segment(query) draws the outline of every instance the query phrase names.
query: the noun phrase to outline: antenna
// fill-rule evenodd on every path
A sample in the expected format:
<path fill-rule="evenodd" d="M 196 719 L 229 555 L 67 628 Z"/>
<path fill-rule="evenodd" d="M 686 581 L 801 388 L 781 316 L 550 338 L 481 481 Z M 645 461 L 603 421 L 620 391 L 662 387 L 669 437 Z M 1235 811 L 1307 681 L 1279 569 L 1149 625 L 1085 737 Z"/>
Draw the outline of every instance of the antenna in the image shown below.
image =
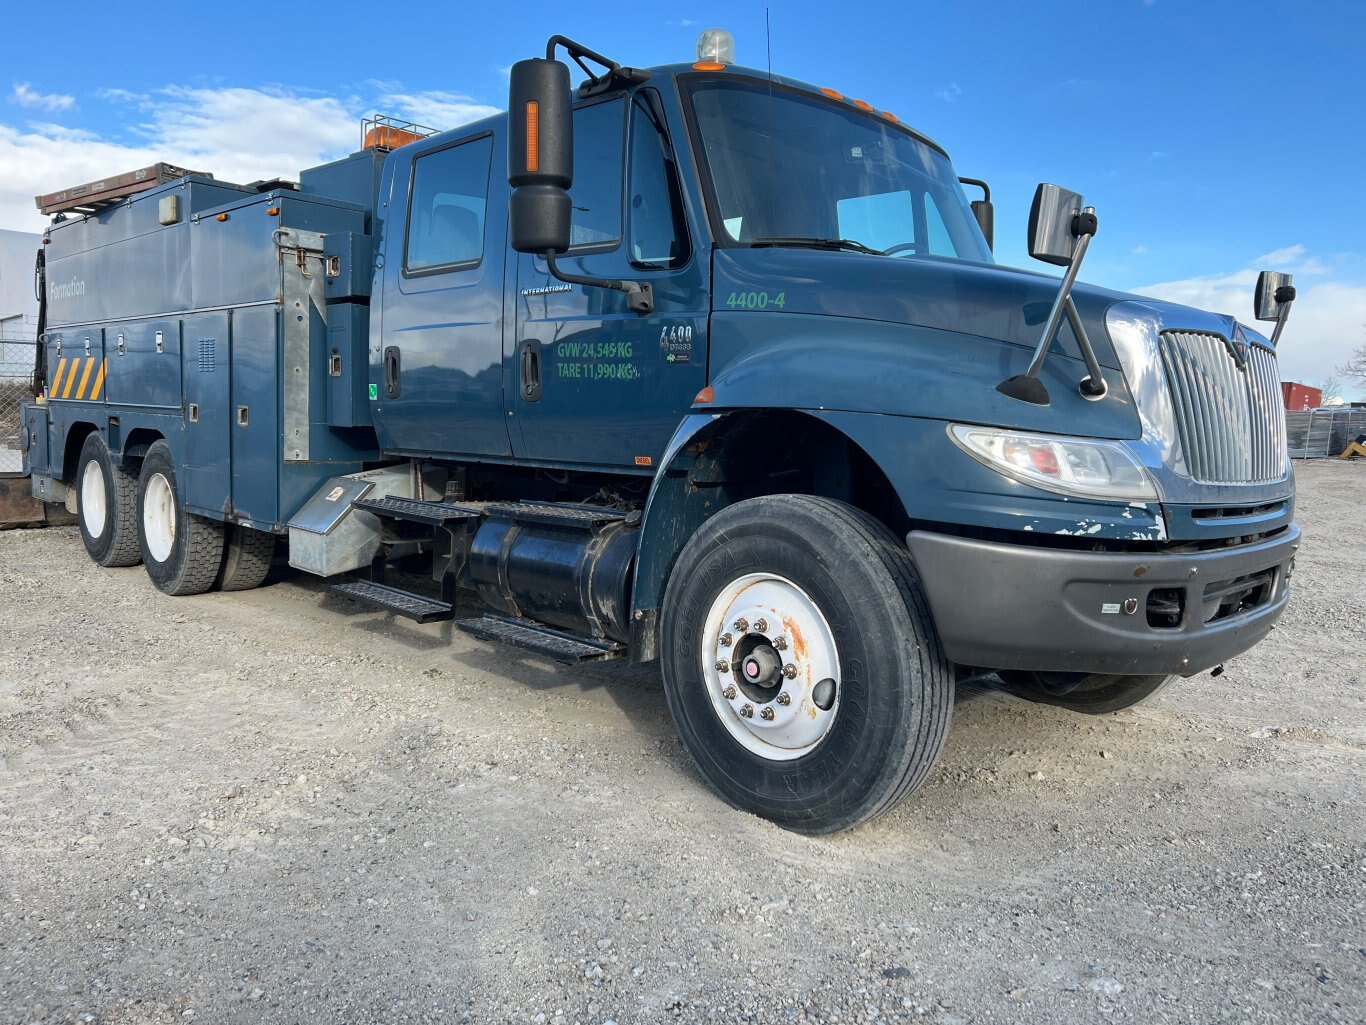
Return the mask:
<path fill-rule="evenodd" d="M 765 7 L 765 14 L 766 45 L 767 69 L 771 92 L 772 78 L 771 39 L 771 33 L 769 8 Z"/>

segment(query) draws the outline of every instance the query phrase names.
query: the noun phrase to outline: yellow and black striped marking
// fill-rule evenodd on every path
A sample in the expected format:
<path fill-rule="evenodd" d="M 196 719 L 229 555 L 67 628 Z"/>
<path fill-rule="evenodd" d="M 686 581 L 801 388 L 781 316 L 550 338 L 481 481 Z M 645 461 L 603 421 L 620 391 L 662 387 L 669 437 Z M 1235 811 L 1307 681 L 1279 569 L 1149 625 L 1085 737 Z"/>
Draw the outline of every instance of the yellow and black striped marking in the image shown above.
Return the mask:
<path fill-rule="evenodd" d="M 71 358 L 63 357 L 59 362 L 48 392 L 49 399 L 70 399 L 96 401 L 100 397 L 105 379 L 107 362 L 99 357 L 81 357 Z"/>

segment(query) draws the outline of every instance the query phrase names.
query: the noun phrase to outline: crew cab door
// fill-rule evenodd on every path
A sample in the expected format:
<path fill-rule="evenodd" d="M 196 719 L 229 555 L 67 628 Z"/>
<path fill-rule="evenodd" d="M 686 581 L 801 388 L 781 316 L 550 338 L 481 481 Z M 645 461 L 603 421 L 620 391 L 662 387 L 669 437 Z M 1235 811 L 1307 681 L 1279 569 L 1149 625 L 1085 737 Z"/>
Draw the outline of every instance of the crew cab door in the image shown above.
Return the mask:
<path fill-rule="evenodd" d="M 706 381 L 707 272 L 689 237 L 674 154 L 656 93 L 647 89 L 632 96 L 616 95 L 578 107 L 574 114 L 574 172 L 571 247 L 559 263 L 563 270 L 576 274 L 650 281 L 656 307 L 651 315 L 629 313 L 623 293 L 598 287 L 564 284 L 551 276 L 542 257 L 519 254 L 516 278 L 516 343 L 509 371 L 514 452 L 523 459 L 563 466 L 628 467 L 652 473 L 680 419 Z"/>
<path fill-rule="evenodd" d="M 385 241 L 382 324 L 379 346 L 372 345 L 371 366 L 372 409 L 382 448 L 417 455 L 509 455 L 511 451 L 503 392 L 504 344 L 503 308 L 507 191 L 501 169 L 507 160 L 501 138 L 487 131 L 451 142 L 417 143 L 396 151 L 388 235 Z"/>

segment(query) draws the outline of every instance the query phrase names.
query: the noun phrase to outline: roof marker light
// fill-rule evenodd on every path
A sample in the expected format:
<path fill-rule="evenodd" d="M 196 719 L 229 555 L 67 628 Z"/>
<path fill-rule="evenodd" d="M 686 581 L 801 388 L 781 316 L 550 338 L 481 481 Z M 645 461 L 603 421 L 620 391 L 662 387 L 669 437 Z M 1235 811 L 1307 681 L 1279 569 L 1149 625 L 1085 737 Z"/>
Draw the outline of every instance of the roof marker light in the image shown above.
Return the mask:
<path fill-rule="evenodd" d="M 700 61 L 692 64 L 693 70 L 704 71 L 723 71 L 728 66 L 720 62 L 708 61 Z"/>
<path fill-rule="evenodd" d="M 857 99 L 852 101 L 855 106 L 859 109 L 868 112 L 873 112 L 873 107 L 868 102 L 860 99 Z"/>
<path fill-rule="evenodd" d="M 820 90 L 825 96 L 838 101 L 842 101 L 844 98 L 843 94 L 831 88 L 823 88 Z"/>
<path fill-rule="evenodd" d="M 896 115 L 889 111 L 882 111 L 880 116 L 894 123 L 899 123 L 899 120 Z"/>

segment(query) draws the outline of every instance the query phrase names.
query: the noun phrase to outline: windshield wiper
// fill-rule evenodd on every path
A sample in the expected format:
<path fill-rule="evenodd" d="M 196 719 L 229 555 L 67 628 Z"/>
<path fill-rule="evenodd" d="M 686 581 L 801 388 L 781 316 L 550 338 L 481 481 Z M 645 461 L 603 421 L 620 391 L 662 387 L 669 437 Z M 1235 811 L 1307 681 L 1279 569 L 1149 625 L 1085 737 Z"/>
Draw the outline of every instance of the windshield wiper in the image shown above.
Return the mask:
<path fill-rule="evenodd" d="M 803 246 L 850 251 L 873 255 L 886 256 L 884 251 L 868 246 L 856 240 L 793 236 L 794 237 L 758 237 L 750 240 L 751 246 Z"/>

